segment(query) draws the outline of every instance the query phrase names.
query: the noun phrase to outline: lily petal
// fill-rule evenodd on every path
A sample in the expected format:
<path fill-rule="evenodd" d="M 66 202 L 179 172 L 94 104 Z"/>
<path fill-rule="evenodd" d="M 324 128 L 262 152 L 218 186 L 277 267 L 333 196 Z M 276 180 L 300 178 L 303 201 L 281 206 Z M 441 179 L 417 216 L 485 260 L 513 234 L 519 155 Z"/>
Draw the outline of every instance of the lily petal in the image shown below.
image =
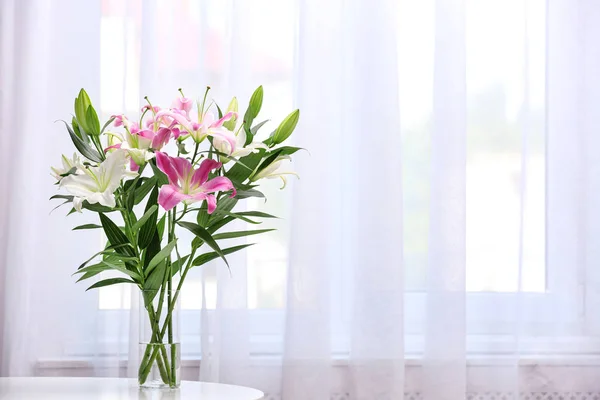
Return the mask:
<path fill-rule="evenodd" d="M 176 171 L 171 163 L 170 157 L 164 153 L 160 152 L 156 152 L 156 159 L 158 168 L 167 175 L 170 184 L 175 185 L 178 183 L 178 176 Z"/>
<path fill-rule="evenodd" d="M 170 210 L 182 201 L 190 198 L 192 196 L 184 194 L 180 192 L 178 187 L 173 185 L 163 185 L 160 189 L 158 198 L 158 202 L 165 211 L 169 211 Z"/>
<path fill-rule="evenodd" d="M 229 179 L 225 177 L 220 176 L 212 179 L 204 183 L 201 187 L 205 192 L 212 192 L 233 190 L 231 197 L 234 197 L 236 194 L 236 190 L 233 184 Z"/>
<path fill-rule="evenodd" d="M 194 173 L 191 180 L 191 184 L 194 186 L 199 186 L 203 184 L 207 181 L 209 174 L 213 169 L 220 168 L 222 164 L 220 162 L 210 159 L 205 159 L 200 165 L 198 169 Z"/>

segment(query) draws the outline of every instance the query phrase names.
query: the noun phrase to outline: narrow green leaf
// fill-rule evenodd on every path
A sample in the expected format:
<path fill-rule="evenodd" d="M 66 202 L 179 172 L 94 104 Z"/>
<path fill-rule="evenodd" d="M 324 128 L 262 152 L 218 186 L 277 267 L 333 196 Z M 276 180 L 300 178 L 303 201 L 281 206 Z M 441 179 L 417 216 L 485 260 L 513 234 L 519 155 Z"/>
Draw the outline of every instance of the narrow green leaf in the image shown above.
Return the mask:
<path fill-rule="evenodd" d="M 215 212 L 215 214 L 221 214 L 226 215 L 234 219 L 239 219 L 248 223 L 255 224 L 260 224 L 261 222 L 251 220 L 251 219 L 247 218 L 240 213 L 235 213 L 223 210 L 218 210 L 218 208 Z M 208 229 L 210 233 L 214 232 L 214 227 L 218 225 L 220 221 L 215 221 L 215 223 L 210 223 Z M 231 221 L 226 221 L 225 224 L 229 222 Z M 224 225 L 219 226 L 220 227 Z"/>
<path fill-rule="evenodd" d="M 276 144 L 282 143 L 284 141 L 291 135 L 295 128 L 298 122 L 300 113 L 298 109 L 289 114 L 281 123 L 275 131 L 273 138 L 273 142 Z"/>
<path fill-rule="evenodd" d="M 241 212 L 235 213 L 240 216 L 248 216 L 266 218 L 279 218 L 279 217 L 266 213 L 258 211 L 245 211 Z"/>
<path fill-rule="evenodd" d="M 49 200 L 58 199 L 63 199 L 71 201 L 73 200 L 74 196 L 70 195 L 62 195 L 58 194 L 60 195 L 54 195 L 49 198 Z"/>
<path fill-rule="evenodd" d="M 136 232 L 140 229 L 143 225 L 152 215 L 153 214 L 158 212 L 158 205 L 154 204 L 149 210 L 145 212 L 143 216 L 133 225 L 133 231 Z"/>
<path fill-rule="evenodd" d="M 255 135 L 261 127 L 265 124 L 271 120 L 265 120 L 257 124 L 253 127 L 251 129 L 252 134 Z"/>
<path fill-rule="evenodd" d="M 235 197 L 237 199 L 243 199 L 251 197 L 265 198 L 265 195 L 261 192 L 257 190 L 253 189 L 249 189 L 251 190 L 238 190 Z"/>
<path fill-rule="evenodd" d="M 177 223 L 183 227 L 187 229 L 193 233 L 200 238 L 220 256 L 224 261 L 229 268 L 228 262 L 226 259 L 220 248 L 209 232 L 198 224 L 191 223 L 189 222 L 181 221 Z"/>
<path fill-rule="evenodd" d="M 202 265 L 219 257 L 220 255 L 216 252 L 210 252 L 201 255 L 195 258 L 192 263 L 193 266 L 198 266 Z M 227 255 L 238 251 L 253 245 L 254 244 L 245 244 L 243 245 L 239 245 L 224 249 L 222 251 L 223 254 Z"/>
<path fill-rule="evenodd" d="M 289 146 L 285 146 L 278 148 L 275 150 L 279 151 L 279 155 L 281 156 L 286 155 L 291 155 L 300 150 L 305 150 L 304 148 Z"/>
<path fill-rule="evenodd" d="M 69 175 L 75 174 L 77 170 L 77 167 L 72 167 L 70 170 L 65 173 L 59 175 L 62 177 L 65 177 Z"/>
<path fill-rule="evenodd" d="M 111 279 L 106 279 L 98 282 L 87 288 L 86 291 L 96 288 L 104 287 L 107 286 L 122 283 L 135 283 L 133 280 L 125 278 L 109 278 Z"/>
<path fill-rule="evenodd" d="M 174 276 L 179 272 L 182 267 L 186 262 L 189 257 L 189 255 L 186 255 L 177 260 L 173 262 L 171 266 L 171 270 L 172 276 Z"/>
<path fill-rule="evenodd" d="M 175 239 L 168 244 L 155 255 L 151 260 L 145 270 L 145 274 L 147 277 L 157 265 L 162 262 L 168 257 L 169 257 L 175 246 L 177 240 Z"/>
<path fill-rule="evenodd" d="M 276 150 L 272 150 L 269 154 L 256 169 L 256 171 L 253 175 L 257 174 L 264 169 L 277 160 L 277 159 L 280 155 L 282 150 L 280 149 L 274 149 Z"/>
<path fill-rule="evenodd" d="M 158 233 L 156 229 L 154 229 L 152 238 L 150 243 L 144 251 L 143 258 L 143 269 L 145 270 L 152 259 L 161 249 L 161 240 Z M 146 272 L 143 276 L 147 276 Z"/>
<path fill-rule="evenodd" d="M 91 104 L 86 111 L 86 121 L 87 127 L 86 131 L 95 136 L 100 135 L 100 124 L 97 113 Z"/>
<path fill-rule="evenodd" d="M 79 269 L 72 274 L 72 275 L 83 274 L 90 272 L 94 272 L 96 271 L 100 272 L 105 271 L 111 269 L 111 267 L 107 265 L 103 262 L 102 262 L 95 264 L 86 266 L 86 267 Z"/>
<path fill-rule="evenodd" d="M 157 180 L 158 179 L 154 176 L 151 177 L 143 180 L 142 184 L 138 186 L 135 190 L 135 203 L 136 205 L 140 203 L 153 188 L 156 184 Z"/>
<path fill-rule="evenodd" d="M 198 212 L 196 218 L 198 225 L 205 227 L 208 223 L 209 220 L 211 216 L 208 214 L 207 210 L 207 206 L 206 202 L 203 202 L 201 206 L 198 210 Z"/>
<path fill-rule="evenodd" d="M 157 291 L 163 283 L 165 277 L 166 269 L 166 262 L 161 262 L 149 275 L 144 282 L 143 287 L 144 291 L 147 291 L 144 295 L 146 298 L 145 300 L 147 304 L 152 301 L 156 293 L 152 293 L 148 291 L 156 291 Z"/>
<path fill-rule="evenodd" d="M 114 121 L 115 117 L 113 116 L 107 121 L 106 122 L 103 126 L 100 132 L 100 134 L 103 134 L 107 127 Z"/>
<path fill-rule="evenodd" d="M 244 166 L 237 164 L 233 166 L 225 173 L 226 177 L 230 179 L 234 183 L 239 185 L 247 179 L 253 172 L 257 167 L 263 158 L 265 154 L 265 149 L 261 149 L 256 153 L 252 153 L 244 157 L 240 158 L 240 162 L 244 164 Z"/>
<path fill-rule="evenodd" d="M 190 153 L 186 150 L 185 145 L 183 142 L 177 141 L 175 142 L 179 152 L 180 153 L 186 155 Z"/>
<path fill-rule="evenodd" d="M 117 249 L 116 252 L 128 256 L 134 256 L 135 253 L 128 238 L 114 222 L 110 218 L 106 217 L 103 213 L 99 213 L 100 218 L 102 226 L 107 237 L 111 245 L 116 245 L 125 244 L 129 245 Z"/>
<path fill-rule="evenodd" d="M 72 117 L 72 123 L 71 121 L 72 128 L 75 134 L 86 143 L 90 140 L 89 139 L 86 134 L 84 138 L 84 135 L 83 137 L 81 131 L 77 122 L 77 119 L 74 117 Z"/>
<path fill-rule="evenodd" d="M 163 215 L 157 224 L 157 228 L 159 240 L 162 241 L 163 236 L 164 234 L 164 230 L 166 223 L 166 214 L 163 214 Z"/>
<path fill-rule="evenodd" d="M 103 262 L 112 269 L 125 274 L 132 278 L 136 283 L 140 283 L 142 282 L 142 278 L 141 277 L 137 272 L 130 270 L 123 266 L 117 264 L 113 264 L 105 261 Z"/>
<path fill-rule="evenodd" d="M 96 253 L 88 259 L 81 264 L 78 268 L 78 270 L 82 268 L 86 265 L 93 259 L 99 255 L 104 254 L 109 250 L 114 250 L 128 246 L 130 245 L 126 244 L 121 244 L 119 245 L 110 245 L 108 246 L 103 250 Z"/>
<path fill-rule="evenodd" d="M 118 208 L 112 208 L 104 206 L 101 205 L 96 203 L 92 204 L 90 204 L 86 199 L 82 204 L 82 208 L 92 211 L 100 213 L 108 213 L 113 212 L 119 210 Z"/>
<path fill-rule="evenodd" d="M 140 229 L 138 237 L 138 246 L 142 249 L 148 247 L 155 233 L 156 229 L 156 225 L 158 214 L 157 207 L 155 212 L 150 214 L 150 215 L 143 224 L 140 225 Z M 145 214 L 152 208 L 157 206 L 158 191 L 158 187 L 154 186 L 150 195 L 147 202 L 145 209 Z"/>
<path fill-rule="evenodd" d="M 219 234 L 215 234 L 213 237 L 214 240 L 219 240 L 236 238 L 248 236 L 253 235 L 274 231 L 276 229 L 264 229 L 260 230 L 252 230 L 240 231 L 228 232 Z"/>
<path fill-rule="evenodd" d="M 72 141 L 79 152 L 85 157 L 92 161 L 99 163 L 103 161 L 103 160 L 97 151 L 93 149 L 86 143 L 76 135 L 70 126 L 64 121 L 62 121 L 66 126 Z"/>
<path fill-rule="evenodd" d="M 157 180 L 157 184 L 159 187 L 163 185 L 168 184 L 168 177 L 155 165 L 155 161 L 154 160 L 149 162 L 150 165 Z"/>
<path fill-rule="evenodd" d="M 102 226 L 95 224 L 82 224 L 84 225 L 80 225 L 73 228 L 72 230 L 82 230 L 93 229 L 102 228 Z"/>

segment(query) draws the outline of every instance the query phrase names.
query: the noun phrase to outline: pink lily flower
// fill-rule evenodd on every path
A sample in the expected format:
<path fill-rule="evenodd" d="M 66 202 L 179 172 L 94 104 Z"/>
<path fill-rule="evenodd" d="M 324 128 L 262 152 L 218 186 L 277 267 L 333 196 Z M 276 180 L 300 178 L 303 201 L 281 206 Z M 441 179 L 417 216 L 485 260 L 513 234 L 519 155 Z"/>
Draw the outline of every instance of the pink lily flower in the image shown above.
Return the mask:
<path fill-rule="evenodd" d="M 228 142 L 232 151 L 235 150 L 236 142 L 235 135 L 223 126 L 223 124 L 233 118 L 237 118 L 237 113 L 233 112 L 228 112 L 221 119 L 216 119 L 212 113 L 205 113 L 200 123 L 197 118 L 189 118 L 181 109 L 172 109 L 170 110 L 162 110 L 156 114 L 156 119 L 167 117 L 172 120 L 170 127 L 173 128 L 177 125 L 181 127 L 183 133 L 184 131 L 192 137 L 196 143 L 200 143 L 208 136 L 219 138 Z"/>
<path fill-rule="evenodd" d="M 188 204 L 206 200 L 207 204 L 207 210 L 209 214 L 213 213 L 216 208 L 216 198 L 213 193 L 220 191 L 225 191 L 232 190 L 231 198 L 236 195 L 236 191 L 232 183 L 228 178 L 220 176 L 208 180 L 209 173 L 213 170 L 221 167 L 221 163 L 211 159 L 205 159 L 196 170 L 187 159 L 179 157 L 171 157 L 161 152 L 156 152 L 157 167 L 167 175 L 169 183 L 161 187 L 158 198 L 158 202 L 167 212 L 181 202 Z"/>
<path fill-rule="evenodd" d="M 189 98 L 183 97 L 177 97 L 173 102 L 171 107 L 178 110 L 183 111 L 183 113 L 187 116 L 189 116 L 189 113 L 193 105 L 193 100 Z"/>

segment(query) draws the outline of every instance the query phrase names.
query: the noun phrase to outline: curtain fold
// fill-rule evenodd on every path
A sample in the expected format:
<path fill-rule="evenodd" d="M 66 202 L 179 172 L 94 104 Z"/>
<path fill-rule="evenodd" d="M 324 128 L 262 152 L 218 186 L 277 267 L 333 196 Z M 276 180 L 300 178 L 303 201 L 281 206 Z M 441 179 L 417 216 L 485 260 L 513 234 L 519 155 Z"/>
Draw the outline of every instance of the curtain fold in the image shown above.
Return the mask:
<path fill-rule="evenodd" d="M 260 226 L 279 230 L 259 237 L 255 246 L 229 257 L 231 273 L 218 260 L 190 273 L 189 289 L 182 295 L 183 378 L 255 386 L 274 399 L 438 400 L 538 398 L 555 400 L 599 393 L 600 272 L 598 265 L 600 174 L 596 110 L 600 107 L 599 48 L 600 4 L 592 0 L 381 0 L 305 0 L 149 1 L 5 0 L 0 5 L 0 182 L 3 188 L 0 217 L 0 376 L 56 374 L 135 377 L 138 354 L 137 292 L 128 287 L 87 293 L 69 277 L 78 265 L 102 246 L 102 235 L 93 231 L 71 232 L 73 226 L 93 221 L 83 214 L 69 216 L 46 201 L 56 191 L 47 172 L 72 147 L 58 119 L 68 119 L 74 96 L 84 86 L 105 118 L 117 113 L 137 114 L 147 95 L 154 104 L 169 105 L 180 87 L 188 96 L 202 96 L 209 85 L 211 98 L 224 108 L 235 94 L 243 114 L 254 88 L 262 84 L 266 95 L 258 121 L 271 118 L 262 129 L 265 136 L 294 108 L 302 110 L 292 144 L 308 150 L 296 153 L 292 168 L 301 178 L 290 177 L 285 191 L 273 180 L 261 186 L 270 200 L 242 206 L 283 216 Z M 230 230 L 247 229 L 242 222 Z"/>

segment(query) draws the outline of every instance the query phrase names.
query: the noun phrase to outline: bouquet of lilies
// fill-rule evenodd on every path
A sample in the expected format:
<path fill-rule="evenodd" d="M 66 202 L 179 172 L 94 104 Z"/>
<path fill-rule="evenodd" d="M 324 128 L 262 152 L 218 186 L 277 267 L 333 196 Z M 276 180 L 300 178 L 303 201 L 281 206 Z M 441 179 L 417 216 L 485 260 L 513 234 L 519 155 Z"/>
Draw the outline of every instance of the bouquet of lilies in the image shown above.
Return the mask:
<path fill-rule="evenodd" d="M 280 178 L 285 188 L 287 172 L 282 168 L 300 148 L 282 145 L 292 133 L 299 119 L 299 109 L 288 115 L 268 137 L 261 141 L 254 140 L 259 130 L 267 121 L 254 123 L 262 107 L 263 90 L 261 85 L 252 95 L 243 117 L 238 112 L 238 100 L 233 98 L 224 112 L 214 101 L 207 102 L 209 87 L 202 100 L 194 101 L 181 92 L 168 109 L 154 106 L 147 97 L 139 119 L 130 119 L 124 115 L 114 115 L 102 126 L 87 93 L 82 89 L 75 101 L 74 115 L 70 124 L 64 121 L 69 135 L 78 152 L 71 158 L 62 155 L 62 167 L 51 168 L 58 187 L 69 193 L 51 196 L 73 206 L 69 213 L 88 211 L 97 214 L 97 223 L 77 226 L 73 229 L 102 229 L 107 239 L 105 248 L 81 264 L 75 273 L 79 276 L 78 282 L 102 275 L 87 290 L 117 284 L 134 284 L 142 291 L 143 308 L 151 330 L 151 345 L 144 349 L 139 368 L 139 383 L 143 385 L 154 367 L 164 384 L 171 387 L 178 387 L 177 357 L 173 339 L 173 313 L 179 292 L 190 269 L 220 258 L 228 265 L 226 255 L 242 250 L 251 243 L 228 247 L 220 243 L 226 240 L 264 233 L 271 229 L 242 230 L 222 232 L 229 222 L 238 220 L 257 225 L 260 218 L 274 218 L 269 214 L 258 211 L 234 211 L 238 201 L 250 197 L 265 197 L 257 188 L 260 179 Z M 189 254 L 181 255 L 177 233 L 182 229 L 192 232 L 194 238 L 189 245 Z"/>

